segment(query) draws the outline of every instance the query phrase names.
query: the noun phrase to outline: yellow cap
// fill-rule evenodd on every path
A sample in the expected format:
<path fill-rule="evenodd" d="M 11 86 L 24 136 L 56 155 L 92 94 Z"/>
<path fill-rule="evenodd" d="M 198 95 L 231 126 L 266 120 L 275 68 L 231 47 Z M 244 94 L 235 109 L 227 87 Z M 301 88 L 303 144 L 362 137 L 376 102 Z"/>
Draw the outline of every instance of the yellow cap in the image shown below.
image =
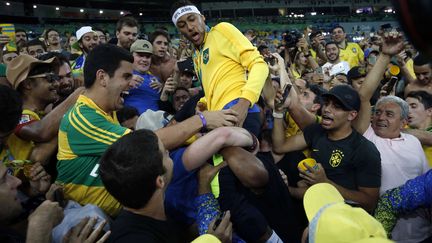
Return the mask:
<path fill-rule="evenodd" d="M 310 167 L 314 168 L 315 169 L 319 168 L 317 166 L 316 160 L 312 158 L 306 158 L 299 162 L 297 167 L 298 169 L 303 171 L 307 171 L 309 169 L 304 165 L 306 164 Z"/>
<path fill-rule="evenodd" d="M 388 242 L 386 232 L 380 223 L 363 209 L 352 207 L 344 202 L 344 199 L 333 185 L 326 183 L 319 183 L 309 188 L 306 192 L 304 198 L 304 206 L 307 217 L 309 221 L 309 242 L 318 243 L 367 242 Z"/>

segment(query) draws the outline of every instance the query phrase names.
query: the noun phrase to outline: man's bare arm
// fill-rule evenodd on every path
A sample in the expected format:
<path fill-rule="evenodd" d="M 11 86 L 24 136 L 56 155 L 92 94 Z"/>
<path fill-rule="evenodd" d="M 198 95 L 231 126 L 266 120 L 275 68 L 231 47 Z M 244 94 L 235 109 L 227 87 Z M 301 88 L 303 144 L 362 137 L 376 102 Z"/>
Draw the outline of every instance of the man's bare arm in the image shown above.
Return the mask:
<path fill-rule="evenodd" d="M 268 173 L 261 161 L 257 157 L 251 153 L 239 147 L 227 147 L 222 149 L 220 153 L 224 158 L 230 168 L 243 185 L 248 188 L 253 189 L 259 189 L 265 187 L 267 184 L 269 179 L 268 177 Z"/>
<path fill-rule="evenodd" d="M 22 127 L 18 132 L 18 136 L 24 140 L 32 141 L 41 143 L 48 142 L 56 136 L 58 132 L 61 120 L 63 116 L 68 110 L 71 107 L 75 104 L 77 99 L 79 95 L 83 92 L 84 88 L 79 88 L 72 93 L 69 97 L 56 107 L 44 117 L 39 121 L 32 122 L 28 125 Z"/>

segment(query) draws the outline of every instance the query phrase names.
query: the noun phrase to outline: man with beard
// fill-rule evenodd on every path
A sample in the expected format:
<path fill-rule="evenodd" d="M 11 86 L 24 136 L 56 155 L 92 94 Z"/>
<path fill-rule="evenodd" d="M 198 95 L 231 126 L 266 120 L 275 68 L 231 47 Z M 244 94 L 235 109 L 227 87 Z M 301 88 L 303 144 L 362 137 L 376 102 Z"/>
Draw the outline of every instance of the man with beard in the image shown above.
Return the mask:
<path fill-rule="evenodd" d="M 72 74 L 74 79 L 80 87 L 84 83 L 83 70 L 84 65 L 86 57 L 91 50 L 98 44 L 99 40 L 97 33 L 93 31 L 91 26 L 84 26 L 79 29 L 76 33 L 77 41 L 74 45 L 75 45 L 76 49 L 81 49 L 82 55 L 77 58 L 72 64 Z"/>
<path fill-rule="evenodd" d="M 156 77 L 149 73 L 149 69 L 152 63 L 152 52 L 153 54 L 152 46 L 149 41 L 145 40 L 138 40 L 131 46 L 130 51 L 134 58 L 133 68 L 134 70 L 133 74 L 143 78 L 143 82 L 136 87 L 130 90 L 128 95 L 125 98 L 125 105 L 134 107 L 138 110 L 139 114 L 143 113 L 148 109 L 155 111 L 159 110 L 158 102 L 160 97 L 158 89 L 154 85 L 159 82 Z"/>
<path fill-rule="evenodd" d="M 149 40 L 153 46 L 153 56 L 152 63 L 150 71 L 164 83 L 173 74 L 175 67 L 176 63 L 176 59 L 172 57 L 168 53 L 168 51 L 170 40 L 169 36 L 167 32 L 163 30 L 157 30 L 151 34 Z"/>
<path fill-rule="evenodd" d="M 342 73 L 347 74 L 350 69 L 349 63 L 345 61 L 341 61 L 339 54 L 340 51 L 338 45 L 334 42 L 330 42 L 325 45 L 325 52 L 328 62 L 326 63 L 322 66 L 323 72 L 329 76 L 335 75 L 339 73 Z"/>
<path fill-rule="evenodd" d="M 432 94 L 432 60 L 429 59 L 425 56 L 420 54 L 414 58 L 414 71 L 416 78 L 413 83 L 408 83 L 408 84 L 405 89 L 405 95 L 413 91 L 418 91 L 422 90 Z"/>
<path fill-rule="evenodd" d="M 58 69 L 58 64 L 54 57 L 45 61 L 41 61 L 28 55 L 21 55 L 11 62 L 7 71 L 7 77 L 12 87 L 20 93 L 23 100 L 23 112 L 19 123 L 14 132 L 8 140 L 8 144 L 11 149 L 11 155 L 14 159 L 23 160 L 28 159 L 35 143 L 41 143 L 51 141 L 56 136 L 61 118 L 73 103 L 77 95 L 72 95 L 64 102 L 45 116 L 45 110 L 48 105 L 54 103 L 58 98 L 57 90 L 59 78 L 56 73 Z"/>
<path fill-rule="evenodd" d="M 192 43 L 195 49 L 193 55 L 194 65 L 197 76 L 203 86 L 205 96 L 202 103 L 205 103 L 208 110 L 234 109 L 239 115 L 239 121 L 236 125 L 245 128 L 258 136 L 261 127 L 259 115 L 259 108 L 255 103 L 257 102 L 266 79 L 268 75 L 269 70 L 267 65 L 257 50 L 251 43 L 239 30 L 229 23 L 220 23 L 210 29 L 205 25 L 205 18 L 200 12 L 195 5 L 186 0 L 174 3 L 171 10 L 172 21 L 179 31 L 182 34 Z"/>
<path fill-rule="evenodd" d="M 116 30 L 116 36 L 118 40 L 117 42 L 117 46 L 121 47 L 129 51 L 132 44 L 136 41 L 138 34 L 138 25 L 137 20 L 130 16 L 125 16 L 120 19 L 117 23 Z"/>
<path fill-rule="evenodd" d="M 21 29 L 16 29 L 15 34 L 15 42 L 17 46 L 24 42 L 24 43 L 27 42 L 27 35 L 25 30 Z"/>
<path fill-rule="evenodd" d="M 55 57 L 58 62 L 59 66 L 58 72 L 59 80 L 59 85 L 57 91 L 57 93 L 59 97 L 57 101 L 55 102 L 54 106 L 58 105 L 59 104 L 65 100 L 74 90 L 74 85 L 72 75 L 71 67 L 67 58 L 63 55 L 59 53 L 55 52 L 50 52 L 38 58 L 41 60 L 47 60 L 53 57 Z"/>
<path fill-rule="evenodd" d="M 363 51 L 359 45 L 357 43 L 349 42 L 346 39 L 346 34 L 343 27 L 341 26 L 337 26 L 333 28 L 332 33 L 332 39 L 338 46 L 340 50 L 339 56 L 342 61 L 345 61 L 349 63 L 350 67 L 359 66 L 363 63 L 364 59 L 364 55 Z"/>

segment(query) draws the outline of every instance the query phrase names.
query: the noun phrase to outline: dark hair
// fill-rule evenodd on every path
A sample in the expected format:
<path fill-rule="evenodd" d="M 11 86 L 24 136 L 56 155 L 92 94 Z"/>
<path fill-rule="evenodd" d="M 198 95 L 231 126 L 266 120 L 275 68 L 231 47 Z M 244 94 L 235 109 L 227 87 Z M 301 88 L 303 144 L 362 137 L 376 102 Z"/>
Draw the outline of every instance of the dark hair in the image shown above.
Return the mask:
<path fill-rule="evenodd" d="M 267 47 L 269 46 L 263 45 L 261 45 L 257 48 L 260 53 L 264 50 L 269 48 Z"/>
<path fill-rule="evenodd" d="M 162 35 L 163 36 L 169 41 L 167 42 L 170 42 L 170 38 L 168 32 L 164 30 L 160 29 L 159 29 L 155 31 L 150 34 L 149 38 L 149 42 L 153 45 L 153 43 L 157 37 Z"/>
<path fill-rule="evenodd" d="M 172 4 L 170 12 L 170 16 L 172 16 L 175 12 L 178 9 L 185 6 L 191 5 L 195 6 L 196 5 L 191 2 L 192 1 L 186 0 L 180 0 Z"/>
<path fill-rule="evenodd" d="M 100 28 L 92 28 L 93 31 L 99 31 L 103 33 L 103 35 L 106 35 L 106 32 Z"/>
<path fill-rule="evenodd" d="M 34 39 L 28 42 L 27 43 L 27 48 L 31 46 L 35 46 L 38 45 L 42 46 L 42 47 L 46 52 L 46 47 L 44 43 L 38 39 Z"/>
<path fill-rule="evenodd" d="M 110 44 L 102 44 L 95 47 L 88 55 L 85 62 L 84 67 L 84 83 L 86 88 L 90 88 L 94 83 L 96 79 L 96 72 L 100 69 L 104 70 L 111 78 L 120 65 L 120 61 L 125 61 L 133 63 L 133 57 L 131 53 L 120 47 Z"/>
<path fill-rule="evenodd" d="M 27 35 L 26 31 L 23 29 L 17 29 L 16 28 L 15 33 L 22 32 L 23 32 Z"/>
<path fill-rule="evenodd" d="M 103 183 L 108 192 L 123 205 L 130 208 L 137 209 L 143 208 L 148 202 L 156 190 L 156 186 L 155 182 L 157 177 L 164 174 L 166 170 L 163 165 L 163 155 L 159 148 L 158 138 L 154 132 L 146 129 L 142 129 L 126 135 L 125 135 L 110 146 L 101 157 L 99 172 Z"/>
<path fill-rule="evenodd" d="M 121 123 L 136 116 L 139 116 L 139 112 L 138 111 L 135 107 L 129 106 L 124 106 L 124 107 L 117 111 L 117 118 L 119 122 L 120 123 Z"/>
<path fill-rule="evenodd" d="M 13 89 L 9 87 L 4 85 L 0 85 L 0 112 L 3 117 L 0 121 L 0 132 L 9 132 L 13 130 L 17 125 L 20 119 L 22 113 L 22 109 L 23 103 L 19 93 Z"/>
<path fill-rule="evenodd" d="M 119 19 L 116 26 L 116 31 L 122 31 L 120 30 L 124 27 L 122 26 L 134 27 L 138 27 L 138 23 L 136 19 L 130 16 L 124 16 Z"/>
<path fill-rule="evenodd" d="M 336 29 L 338 28 L 342 29 L 342 30 L 345 34 L 345 30 L 342 26 L 338 25 L 334 27 L 331 29 L 331 33 L 332 32 Z"/>
<path fill-rule="evenodd" d="M 187 88 L 183 87 L 178 87 L 174 90 L 173 95 L 178 91 L 181 90 L 188 92 L 186 93 L 189 93 L 189 90 Z"/>
<path fill-rule="evenodd" d="M 58 33 L 59 35 L 59 31 L 55 30 L 57 29 L 50 28 L 49 30 L 48 28 L 44 35 L 44 39 L 47 40 L 48 38 L 48 33 L 52 31 L 54 31 Z"/>
<path fill-rule="evenodd" d="M 57 52 L 48 52 L 38 57 L 39 60 L 43 60 L 44 61 L 54 57 L 56 57 L 56 61 L 58 62 L 58 66 L 60 66 L 66 63 L 70 66 L 69 60 L 64 54 Z"/>
<path fill-rule="evenodd" d="M 432 66 L 431 62 L 431 58 L 430 60 L 427 56 L 420 54 L 418 54 L 414 59 L 413 61 L 414 65 L 418 66 L 422 66 L 428 64 L 430 65 L 428 66 Z"/>
<path fill-rule="evenodd" d="M 336 42 L 332 41 L 330 41 L 326 43 L 325 48 L 329 45 L 334 44 L 332 45 L 336 45 L 339 49 L 339 47 Z"/>
<path fill-rule="evenodd" d="M 409 93 L 408 94 L 406 98 L 410 97 L 419 100 L 420 103 L 422 103 L 425 109 L 428 109 L 432 107 L 432 94 L 429 93 L 425 91 L 413 91 Z"/>

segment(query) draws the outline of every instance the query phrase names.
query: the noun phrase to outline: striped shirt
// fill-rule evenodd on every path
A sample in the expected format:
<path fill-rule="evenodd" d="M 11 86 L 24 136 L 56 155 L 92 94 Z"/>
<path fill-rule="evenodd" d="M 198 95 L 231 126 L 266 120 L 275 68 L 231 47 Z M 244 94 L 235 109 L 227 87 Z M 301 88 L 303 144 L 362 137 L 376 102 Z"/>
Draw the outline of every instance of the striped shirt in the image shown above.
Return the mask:
<path fill-rule="evenodd" d="M 66 113 L 61 122 L 59 131 L 58 162 L 57 166 L 58 176 L 57 180 L 64 185 L 65 198 L 74 200 L 83 205 L 90 203 L 98 206 L 112 216 L 116 215 L 122 206 L 108 193 L 104 187 L 98 172 L 100 158 L 106 149 L 118 139 L 124 135 L 130 132 L 130 130 L 119 125 L 115 112 L 111 115 L 106 113 L 89 98 L 83 95 L 80 95 L 75 105 Z"/>

